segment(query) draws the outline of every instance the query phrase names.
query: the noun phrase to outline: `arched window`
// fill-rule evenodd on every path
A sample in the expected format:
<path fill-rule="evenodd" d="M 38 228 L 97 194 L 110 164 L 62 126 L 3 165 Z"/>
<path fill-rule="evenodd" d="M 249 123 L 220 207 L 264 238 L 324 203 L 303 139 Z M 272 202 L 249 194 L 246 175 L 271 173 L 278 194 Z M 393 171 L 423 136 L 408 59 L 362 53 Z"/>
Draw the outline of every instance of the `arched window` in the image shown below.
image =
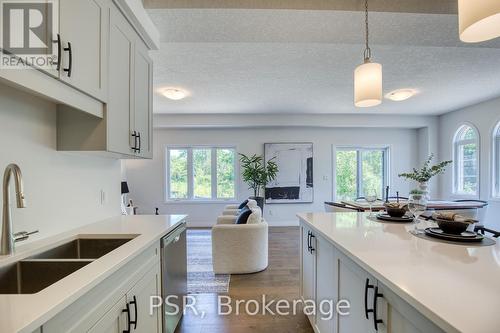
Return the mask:
<path fill-rule="evenodd" d="M 454 138 L 454 193 L 460 195 L 477 195 L 479 191 L 479 136 L 477 130 L 473 127 L 468 125 L 462 125 L 457 131 Z"/>
<path fill-rule="evenodd" d="M 493 155 L 492 153 L 493 161 L 493 195 L 496 197 L 500 197 L 500 121 L 495 128 L 493 135 Z"/>

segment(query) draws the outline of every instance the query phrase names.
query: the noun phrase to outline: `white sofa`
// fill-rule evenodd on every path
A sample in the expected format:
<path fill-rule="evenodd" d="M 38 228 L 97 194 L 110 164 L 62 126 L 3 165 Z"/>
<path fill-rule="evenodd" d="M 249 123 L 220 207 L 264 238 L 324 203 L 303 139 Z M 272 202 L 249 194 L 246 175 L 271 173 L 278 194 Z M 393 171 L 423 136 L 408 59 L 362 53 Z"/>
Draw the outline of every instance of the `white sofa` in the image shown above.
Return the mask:
<path fill-rule="evenodd" d="M 213 268 L 215 274 L 241 274 L 258 272 L 267 268 L 268 264 L 268 225 L 263 218 L 260 223 L 248 224 L 234 224 L 238 216 L 224 215 L 217 218 L 217 223 L 212 229 L 212 246 Z"/>

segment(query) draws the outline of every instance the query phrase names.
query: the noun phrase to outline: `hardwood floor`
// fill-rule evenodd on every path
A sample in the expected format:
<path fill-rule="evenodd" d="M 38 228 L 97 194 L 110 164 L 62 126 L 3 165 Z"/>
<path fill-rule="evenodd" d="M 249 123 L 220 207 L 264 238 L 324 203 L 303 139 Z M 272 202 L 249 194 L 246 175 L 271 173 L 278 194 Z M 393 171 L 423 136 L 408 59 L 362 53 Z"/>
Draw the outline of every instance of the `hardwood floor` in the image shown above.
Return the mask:
<path fill-rule="evenodd" d="M 263 295 L 269 300 L 285 299 L 291 302 L 300 299 L 299 290 L 300 286 L 299 227 L 287 227 L 285 228 L 270 228 L 269 235 L 269 266 L 265 271 L 253 274 L 231 275 L 229 294 L 219 294 L 231 297 L 233 309 L 236 308 L 236 300 L 255 300 L 261 304 Z M 303 333 L 314 332 L 300 306 L 296 315 L 273 315 L 269 313 L 264 314 L 250 315 L 246 313 L 244 304 L 239 304 L 240 314 L 223 315 L 218 315 L 218 294 L 196 294 L 197 310 L 206 312 L 204 318 L 197 316 L 191 311 L 187 312 L 176 331 L 178 333 L 227 333 L 265 332 L 280 333 Z M 270 306 L 271 311 L 276 313 L 276 306 Z M 249 305 L 250 313 L 254 310 L 254 306 Z M 227 311 L 227 306 L 222 309 Z"/>

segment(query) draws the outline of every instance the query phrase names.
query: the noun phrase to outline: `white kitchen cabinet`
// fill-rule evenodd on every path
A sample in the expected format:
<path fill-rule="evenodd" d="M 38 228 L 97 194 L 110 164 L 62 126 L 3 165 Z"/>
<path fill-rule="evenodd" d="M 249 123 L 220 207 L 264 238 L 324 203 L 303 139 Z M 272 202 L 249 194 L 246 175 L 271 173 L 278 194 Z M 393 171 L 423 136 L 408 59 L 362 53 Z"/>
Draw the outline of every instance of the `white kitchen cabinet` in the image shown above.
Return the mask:
<path fill-rule="evenodd" d="M 335 304 L 333 303 L 333 307 L 326 302 L 335 302 L 337 298 L 336 278 L 331 278 L 337 276 L 337 268 L 335 264 L 335 249 L 328 241 L 319 235 L 315 235 L 316 240 L 315 244 L 316 262 L 316 300 L 318 309 L 322 308 L 326 310 L 332 308 L 332 311 L 335 311 Z M 331 319 L 329 313 L 323 313 L 319 311 L 316 316 L 316 327 L 319 332 L 327 332 L 334 333 L 335 313 L 333 313 Z"/>
<path fill-rule="evenodd" d="M 365 332 L 374 332 L 373 319 L 373 301 L 374 289 L 377 283 L 376 279 L 371 276 L 344 256 L 337 256 L 338 266 L 338 294 L 339 300 L 346 300 L 350 303 L 349 315 L 338 315 L 337 333 Z"/>
<path fill-rule="evenodd" d="M 126 297 L 129 305 L 131 320 L 135 321 L 135 325 L 131 325 L 131 332 L 136 332 L 161 333 L 161 311 L 157 308 L 153 310 L 153 315 L 150 315 L 149 311 L 150 305 L 150 296 L 160 296 L 162 294 L 159 286 L 160 276 L 158 265 L 151 270 L 128 292 Z"/>
<path fill-rule="evenodd" d="M 107 15 L 109 3 L 107 0 L 89 0 L 67 1 L 59 1 L 59 14 L 60 22 L 59 35 L 61 46 L 61 62 L 59 74 L 60 79 L 70 85 L 102 101 L 107 101 L 107 62 L 108 56 L 107 51 L 108 43 L 107 39 L 108 25 Z"/>
<path fill-rule="evenodd" d="M 126 315 L 123 311 L 126 307 L 126 298 L 124 295 L 100 320 L 92 327 L 88 331 L 88 333 L 122 333 L 126 329 L 125 316 Z"/>
<path fill-rule="evenodd" d="M 149 56 L 147 47 L 140 39 L 135 42 L 133 81 L 134 103 L 133 114 L 133 129 L 138 137 L 138 154 L 143 157 L 152 157 L 152 108 L 153 74 L 153 63 Z"/>
<path fill-rule="evenodd" d="M 109 20 L 110 33 L 109 58 L 109 91 L 108 102 L 106 110 L 107 130 L 106 136 L 107 140 L 107 149 L 113 152 L 118 153 L 134 155 L 136 152 L 135 147 L 137 144 L 136 138 L 132 136 L 132 131 L 133 101 L 132 97 L 133 79 L 133 62 L 135 38 L 135 33 L 130 25 L 125 18 L 119 11 L 117 7 L 113 5 L 110 9 Z"/>
<path fill-rule="evenodd" d="M 314 240 L 313 235 L 310 228 L 304 227 L 301 230 L 301 246 L 302 250 L 301 255 L 301 277 L 302 275 L 301 284 L 301 295 L 304 301 L 316 301 L 316 256 L 313 250 L 313 246 Z M 315 325 L 315 317 L 312 315 L 308 315 L 309 319 L 312 325 Z"/>
<path fill-rule="evenodd" d="M 57 127 L 57 149 L 63 151 L 81 151 L 92 152 L 118 158 L 152 158 L 152 66 L 152 62 L 148 54 L 148 49 L 130 23 L 114 3 L 110 3 L 107 15 L 107 25 L 109 32 L 109 48 L 107 102 L 102 119 L 84 114 L 65 106 L 58 106 Z"/>
<path fill-rule="evenodd" d="M 147 249 L 105 280 L 42 325 L 44 333 L 57 333 L 62 332 L 67 333 L 92 332 L 125 332 L 129 326 L 131 332 L 160 333 L 162 329 L 161 311 L 159 307 L 150 317 L 149 312 L 149 296 L 161 296 L 159 243 Z M 136 325 L 131 323 L 136 320 Z M 127 314 L 127 304 L 129 310 Z"/>
<path fill-rule="evenodd" d="M 386 330 L 381 332 L 396 333 L 443 333 L 443 331 L 433 323 L 422 315 L 406 302 L 379 281 L 378 284 L 378 292 L 384 296 L 378 299 L 380 308 L 379 313 L 379 318 L 383 320 L 387 325 Z"/>

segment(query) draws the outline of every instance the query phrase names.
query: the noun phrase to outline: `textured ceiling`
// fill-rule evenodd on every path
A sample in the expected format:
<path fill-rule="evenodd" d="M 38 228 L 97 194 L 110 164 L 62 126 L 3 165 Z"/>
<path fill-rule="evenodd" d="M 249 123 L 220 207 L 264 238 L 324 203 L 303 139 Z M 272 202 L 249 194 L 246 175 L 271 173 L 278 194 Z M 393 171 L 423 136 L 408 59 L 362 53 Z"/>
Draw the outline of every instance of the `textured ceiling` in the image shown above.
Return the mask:
<path fill-rule="evenodd" d="M 192 95 L 182 101 L 171 101 L 155 92 L 154 111 L 158 113 L 374 113 L 407 114 L 439 114 L 495 97 L 500 96 L 500 40 L 473 45 L 461 43 L 457 38 L 457 15 L 374 12 L 370 16 L 370 22 L 373 60 L 382 63 L 384 72 L 384 93 L 397 88 L 414 88 L 420 91 L 418 95 L 404 102 L 385 101 L 376 108 L 361 109 L 353 107 L 353 69 L 362 61 L 363 41 L 363 13 L 347 11 L 312 10 L 226 9 L 148 9 L 149 14 L 161 32 L 161 50 L 152 54 L 155 63 L 154 84 L 157 91 L 163 87 L 174 86 L 186 88 Z"/>

